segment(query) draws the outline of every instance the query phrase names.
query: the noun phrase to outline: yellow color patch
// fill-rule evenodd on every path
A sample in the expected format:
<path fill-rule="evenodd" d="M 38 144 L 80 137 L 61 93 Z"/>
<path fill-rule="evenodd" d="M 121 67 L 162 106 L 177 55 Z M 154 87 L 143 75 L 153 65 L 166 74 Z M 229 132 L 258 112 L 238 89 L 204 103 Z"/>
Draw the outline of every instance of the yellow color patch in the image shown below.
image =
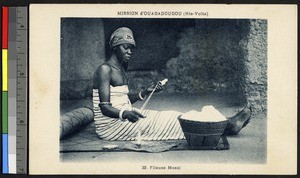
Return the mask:
<path fill-rule="evenodd" d="M 7 91 L 8 89 L 8 60 L 7 49 L 2 49 L 2 91 Z"/>

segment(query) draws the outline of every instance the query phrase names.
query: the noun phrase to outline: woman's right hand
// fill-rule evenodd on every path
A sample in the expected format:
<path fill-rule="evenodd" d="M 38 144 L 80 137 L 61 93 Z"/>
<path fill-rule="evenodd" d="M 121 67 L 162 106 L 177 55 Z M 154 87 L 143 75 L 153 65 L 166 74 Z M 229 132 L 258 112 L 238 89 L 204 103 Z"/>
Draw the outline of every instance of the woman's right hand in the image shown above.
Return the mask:
<path fill-rule="evenodd" d="M 139 118 L 143 118 L 147 117 L 145 116 L 140 113 L 136 111 L 133 111 L 125 110 L 123 113 L 122 117 L 125 119 L 126 119 L 131 122 L 135 123 Z"/>

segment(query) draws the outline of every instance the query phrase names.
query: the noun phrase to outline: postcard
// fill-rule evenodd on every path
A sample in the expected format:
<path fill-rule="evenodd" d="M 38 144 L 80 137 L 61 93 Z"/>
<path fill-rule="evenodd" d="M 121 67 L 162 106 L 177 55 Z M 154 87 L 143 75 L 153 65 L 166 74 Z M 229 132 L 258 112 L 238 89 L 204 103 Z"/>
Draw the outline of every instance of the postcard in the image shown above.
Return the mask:
<path fill-rule="evenodd" d="M 29 109 L 29 174 L 202 174 L 286 174 L 291 175 L 297 173 L 297 6 L 293 5 L 160 4 L 159 4 L 31 4 L 30 9 L 29 46 Z"/>

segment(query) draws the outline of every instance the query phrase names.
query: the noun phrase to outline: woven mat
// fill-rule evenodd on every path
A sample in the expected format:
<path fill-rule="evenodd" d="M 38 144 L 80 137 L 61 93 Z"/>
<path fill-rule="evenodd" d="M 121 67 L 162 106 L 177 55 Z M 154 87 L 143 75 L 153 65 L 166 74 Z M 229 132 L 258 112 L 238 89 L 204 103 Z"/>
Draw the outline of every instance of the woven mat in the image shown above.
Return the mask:
<path fill-rule="evenodd" d="M 151 152 L 175 151 L 178 150 L 225 150 L 229 149 L 229 145 L 226 136 L 221 137 L 218 145 L 213 147 L 189 147 L 186 140 L 180 140 L 158 141 L 143 141 L 143 145 L 139 146 L 133 141 L 106 141 L 99 139 L 94 130 L 94 123 L 92 122 L 80 131 L 74 135 L 65 139 L 60 141 L 60 153 L 67 152 L 103 152 L 116 151 L 120 152 L 125 151 Z"/>

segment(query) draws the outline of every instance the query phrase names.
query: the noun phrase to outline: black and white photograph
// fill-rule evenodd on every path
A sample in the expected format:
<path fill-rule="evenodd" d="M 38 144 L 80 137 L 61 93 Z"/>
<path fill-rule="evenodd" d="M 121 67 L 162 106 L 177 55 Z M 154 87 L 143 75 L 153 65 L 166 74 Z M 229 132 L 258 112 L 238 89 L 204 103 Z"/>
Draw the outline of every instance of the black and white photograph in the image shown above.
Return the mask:
<path fill-rule="evenodd" d="M 278 16 L 274 17 L 267 13 L 278 9 L 282 18 L 291 15 L 286 9 L 294 9 L 286 7 L 281 12 L 279 7 L 242 5 L 238 6 L 188 5 L 183 6 L 173 5 L 114 5 L 96 5 L 48 5 L 32 5 L 31 10 L 31 43 L 31 92 L 36 94 L 30 99 L 31 117 L 30 132 L 32 172 L 35 173 L 90 174 L 252 174 L 278 172 L 289 172 L 294 168 L 285 166 L 275 171 L 272 166 L 278 167 L 279 160 L 284 157 L 292 163 L 294 158 L 295 123 L 294 112 L 287 112 L 294 109 L 292 91 L 296 80 L 288 79 L 294 71 L 294 33 L 287 33 L 284 41 L 280 31 L 289 31 L 294 24 L 287 21 L 279 31 Z M 52 167 L 37 166 L 38 156 L 46 155 L 44 162 L 54 163 Z M 40 16 L 42 11 L 56 12 L 44 16 Z M 49 60 L 41 61 L 37 59 L 44 57 Z M 48 47 L 44 49 L 38 47 L 44 44 Z M 285 141 L 285 148 L 279 143 Z M 49 24 L 43 23 L 44 18 Z M 80 165 L 81 169 L 74 169 Z M 280 95 L 285 92 L 285 97 Z"/>
<path fill-rule="evenodd" d="M 121 18 L 61 18 L 61 60 L 60 103 L 61 118 L 60 133 L 60 153 L 62 161 L 105 161 L 110 162 L 118 160 L 138 161 L 145 158 L 165 161 L 165 157 L 177 166 L 185 159 L 190 161 L 202 163 L 212 162 L 231 163 L 249 163 L 262 164 L 266 163 L 267 97 L 267 20 L 263 19 L 171 19 L 145 18 L 139 19 Z M 165 169 L 162 167 L 149 165 L 147 169 Z"/>

